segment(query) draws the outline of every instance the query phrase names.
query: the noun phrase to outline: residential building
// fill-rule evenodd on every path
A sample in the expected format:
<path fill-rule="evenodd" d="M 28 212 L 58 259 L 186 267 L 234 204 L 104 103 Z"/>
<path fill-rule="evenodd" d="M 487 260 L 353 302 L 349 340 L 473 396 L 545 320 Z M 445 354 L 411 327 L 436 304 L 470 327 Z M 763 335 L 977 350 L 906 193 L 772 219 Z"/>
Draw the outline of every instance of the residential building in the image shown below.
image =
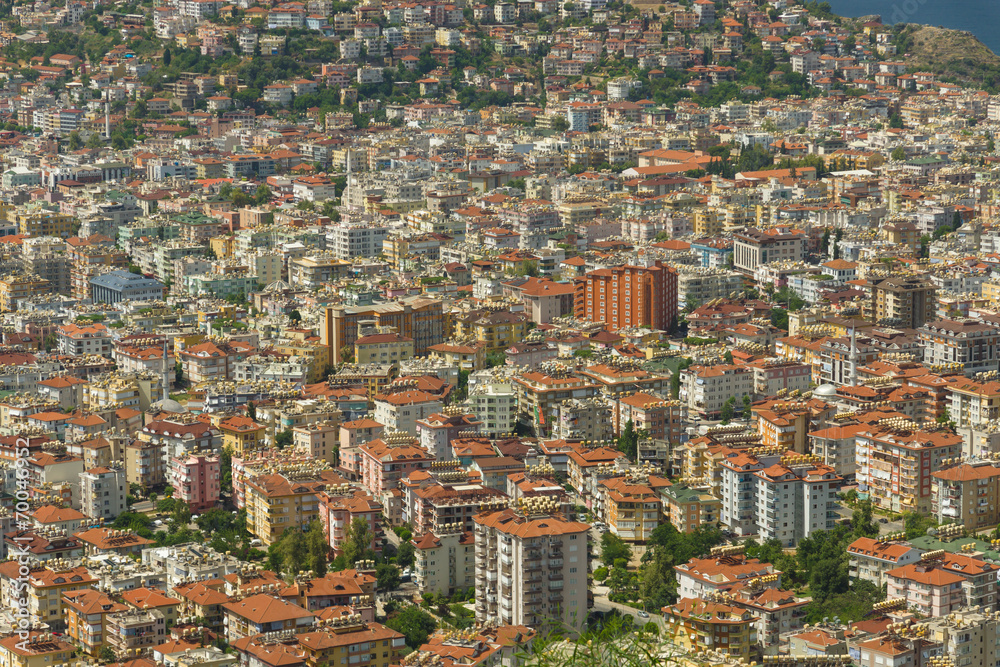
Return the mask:
<path fill-rule="evenodd" d="M 931 511 L 939 523 L 951 522 L 963 525 L 969 530 L 977 532 L 996 525 L 1000 520 L 1000 468 L 988 462 L 978 462 L 974 464 L 962 463 L 946 467 L 942 470 L 935 470 L 932 474 L 932 496 Z"/>
<path fill-rule="evenodd" d="M 476 570 L 475 540 L 473 532 L 464 530 L 464 526 L 455 526 L 451 524 L 442 524 L 434 530 L 413 538 L 411 542 L 415 547 L 414 578 L 416 584 L 422 593 L 433 593 L 437 595 L 449 596 L 458 591 L 474 589 Z"/>
<path fill-rule="evenodd" d="M 924 364 L 931 365 L 959 364 L 966 375 L 970 377 L 981 372 L 997 371 L 1000 367 L 1000 327 L 994 324 L 972 319 L 963 320 L 941 320 L 926 322 L 918 331 L 920 338 L 924 345 Z"/>
<path fill-rule="evenodd" d="M 916 276 L 899 276 L 882 279 L 872 286 L 872 298 L 875 323 L 901 328 L 917 329 L 933 318 L 936 311 L 935 304 L 936 287 L 931 282 Z"/>
<path fill-rule="evenodd" d="M 80 473 L 81 501 L 81 508 L 91 519 L 101 519 L 111 522 L 120 514 L 127 510 L 126 497 L 127 493 L 126 474 L 125 470 L 118 468 L 96 467 Z"/>
<path fill-rule="evenodd" d="M 579 319 L 592 322 L 602 322 L 610 332 L 626 327 L 641 326 L 662 330 L 672 330 L 678 311 L 677 270 L 658 260 L 649 266 L 626 265 L 595 270 L 576 280 L 574 315 Z"/>
<path fill-rule="evenodd" d="M 887 583 L 886 573 L 902 566 L 919 561 L 922 552 L 903 541 L 859 537 L 852 542 L 847 549 L 850 560 L 850 571 L 851 577 L 869 581 L 879 588 Z"/>
<path fill-rule="evenodd" d="M 169 484 L 174 490 L 173 497 L 188 504 L 192 512 L 202 512 L 215 506 L 220 497 L 220 464 L 218 456 L 196 451 L 188 455 L 176 456 L 170 458 L 167 474 Z"/>
<path fill-rule="evenodd" d="M 537 629 L 545 627 L 582 628 L 590 606 L 587 578 L 589 570 L 588 524 L 567 520 L 560 515 L 551 513 L 552 501 L 543 498 L 526 499 L 519 510 L 509 509 L 482 513 L 475 516 L 476 590 L 476 619 L 480 622 L 499 622 L 503 624 L 525 625 Z"/>

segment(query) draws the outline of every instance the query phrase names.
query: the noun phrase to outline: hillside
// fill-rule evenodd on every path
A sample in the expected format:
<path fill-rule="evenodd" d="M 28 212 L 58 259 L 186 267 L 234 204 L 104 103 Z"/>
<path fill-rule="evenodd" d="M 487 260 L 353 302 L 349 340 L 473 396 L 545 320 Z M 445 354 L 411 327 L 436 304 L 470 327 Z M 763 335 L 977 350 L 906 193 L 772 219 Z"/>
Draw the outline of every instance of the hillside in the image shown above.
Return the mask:
<path fill-rule="evenodd" d="M 975 83 L 992 88 L 1000 87 L 1000 57 L 969 32 L 924 25 L 907 24 L 894 26 L 895 40 L 901 55 L 905 54 L 905 60 L 913 69 L 934 72 L 944 76 Z"/>

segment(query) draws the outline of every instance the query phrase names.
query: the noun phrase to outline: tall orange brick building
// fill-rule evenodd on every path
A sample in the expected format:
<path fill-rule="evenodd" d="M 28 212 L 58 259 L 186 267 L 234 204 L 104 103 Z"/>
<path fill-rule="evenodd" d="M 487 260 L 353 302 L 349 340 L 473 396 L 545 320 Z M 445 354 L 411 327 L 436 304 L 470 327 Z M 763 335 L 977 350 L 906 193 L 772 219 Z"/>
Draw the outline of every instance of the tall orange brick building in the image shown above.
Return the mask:
<path fill-rule="evenodd" d="M 643 326 L 669 331 L 677 315 L 678 303 L 678 278 L 676 270 L 658 260 L 650 266 L 625 265 L 595 270 L 576 280 L 574 311 L 575 317 L 582 320 L 605 323 L 607 330 L 612 331 L 627 327 Z"/>

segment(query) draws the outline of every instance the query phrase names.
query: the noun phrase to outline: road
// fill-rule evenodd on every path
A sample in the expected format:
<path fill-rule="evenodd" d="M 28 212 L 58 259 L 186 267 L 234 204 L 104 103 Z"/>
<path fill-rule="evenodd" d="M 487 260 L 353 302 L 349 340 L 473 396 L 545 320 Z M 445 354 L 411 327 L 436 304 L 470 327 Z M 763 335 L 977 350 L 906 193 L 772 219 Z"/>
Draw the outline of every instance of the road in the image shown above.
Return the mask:
<path fill-rule="evenodd" d="M 649 618 L 642 618 L 638 616 L 640 610 L 634 608 L 627 605 L 612 602 L 606 597 L 609 591 L 608 587 L 596 583 L 593 585 L 594 599 L 594 610 L 602 612 L 616 611 L 625 616 L 631 616 L 635 624 L 640 626 L 652 621 L 662 630 L 666 627 L 662 616 L 658 614 L 649 612 Z"/>

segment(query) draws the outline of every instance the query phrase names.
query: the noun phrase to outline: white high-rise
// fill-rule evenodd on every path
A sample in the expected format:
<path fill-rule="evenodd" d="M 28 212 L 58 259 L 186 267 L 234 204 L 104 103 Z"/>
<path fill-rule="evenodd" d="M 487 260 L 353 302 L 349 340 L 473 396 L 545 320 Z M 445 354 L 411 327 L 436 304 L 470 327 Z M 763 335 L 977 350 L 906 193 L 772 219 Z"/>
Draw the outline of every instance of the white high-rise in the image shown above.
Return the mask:
<path fill-rule="evenodd" d="M 475 517 L 476 575 L 476 619 L 481 622 L 497 621 L 503 624 L 524 625 L 535 628 L 579 629 L 586 620 L 589 605 L 588 572 L 588 524 L 568 520 L 555 509 L 559 506 L 554 500 L 545 498 L 528 498 L 520 509 L 505 509 L 481 513 Z"/>

